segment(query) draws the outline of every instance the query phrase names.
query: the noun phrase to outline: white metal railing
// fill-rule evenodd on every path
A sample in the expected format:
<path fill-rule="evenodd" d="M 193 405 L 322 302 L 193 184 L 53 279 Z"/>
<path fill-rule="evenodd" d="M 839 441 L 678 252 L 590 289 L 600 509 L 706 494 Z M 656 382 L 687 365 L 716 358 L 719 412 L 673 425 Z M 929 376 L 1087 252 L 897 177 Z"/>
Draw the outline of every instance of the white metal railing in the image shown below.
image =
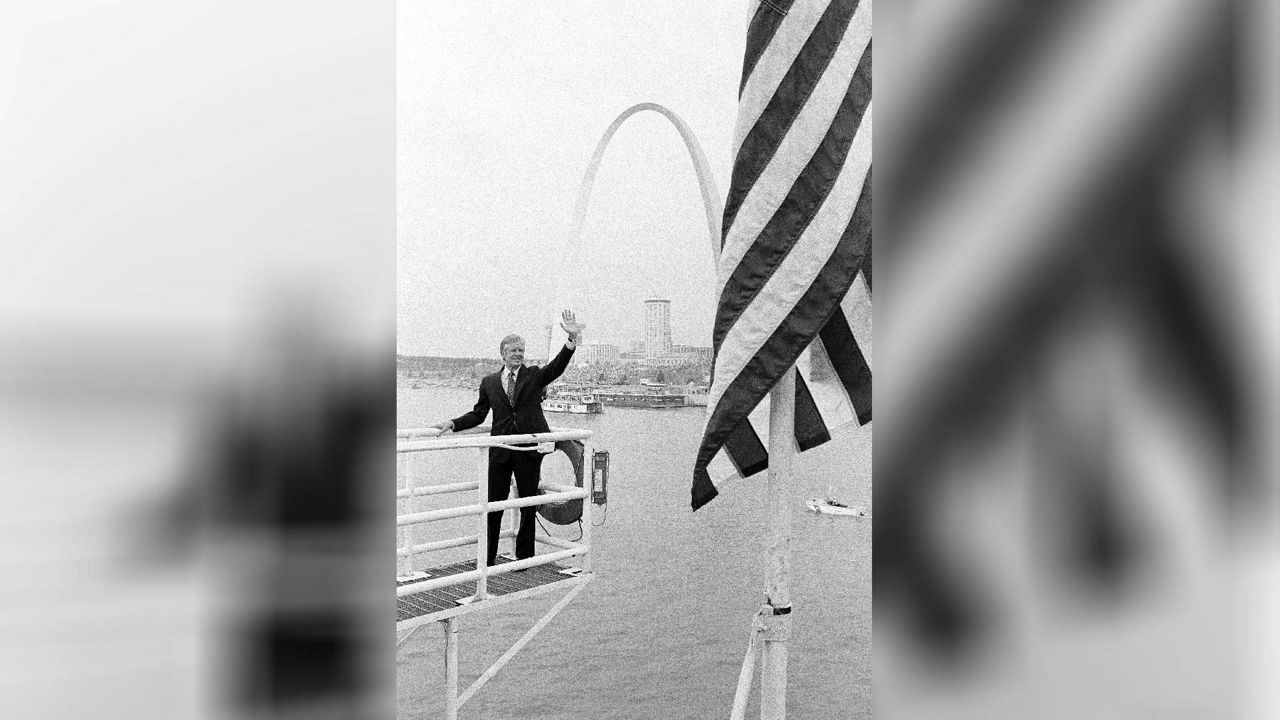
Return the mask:
<path fill-rule="evenodd" d="M 438 588 L 472 581 L 476 582 L 475 601 L 488 598 L 487 579 L 494 576 L 577 557 L 583 571 L 590 572 L 591 501 L 589 484 L 580 487 L 544 482 L 539 485 L 544 494 L 490 502 L 487 474 L 487 450 L 495 446 L 525 452 L 536 452 L 563 440 L 585 440 L 591 437 L 591 431 L 553 427 L 549 432 L 495 436 L 486 435 L 491 426 L 485 425 L 460 433 L 443 433 L 433 428 L 397 430 L 397 454 L 474 449 L 477 453 L 477 480 L 463 482 L 418 486 L 416 476 L 410 474 L 407 488 L 397 490 L 398 501 L 430 496 L 476 492 L 476 503 L 431 510 L 397 514 L 397 527 L 413 529 L 406 544 L 397 547 L 397 557 L 409 559 L 410 570 L 420 570 L 417 557 L 428 553 L 476 544 L 476 569 L 468 572 L 423 580 L 397 587 L 397 598 Z M 535 541 L 556 549 L 550 552 L 489 567 L 487 563 L 488 547 L 488 513 L 570 500 L 582 500 L 582 537 L 575 543 L 535 532 Z M 477 517 L 477 534 L 428 542 L 418 542 L 418 529 L 427 523 L 469 516 Z M 502 532 L 499 538 L 515 536 L 521 512 L 514 512 L 510 529 Z"/>

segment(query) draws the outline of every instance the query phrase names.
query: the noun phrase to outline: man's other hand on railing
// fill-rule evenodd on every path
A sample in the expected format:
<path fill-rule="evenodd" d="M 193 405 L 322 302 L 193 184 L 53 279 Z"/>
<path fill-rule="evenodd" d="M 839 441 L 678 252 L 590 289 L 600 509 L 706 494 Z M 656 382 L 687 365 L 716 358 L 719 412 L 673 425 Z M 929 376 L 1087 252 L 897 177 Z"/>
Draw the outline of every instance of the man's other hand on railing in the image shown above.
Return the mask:
<path fill-rule="evenodd" d="M 441 435 L 452 431 L 454 424 L 452 420 L 448 420 L 428 427 L 439 430 Z"/>

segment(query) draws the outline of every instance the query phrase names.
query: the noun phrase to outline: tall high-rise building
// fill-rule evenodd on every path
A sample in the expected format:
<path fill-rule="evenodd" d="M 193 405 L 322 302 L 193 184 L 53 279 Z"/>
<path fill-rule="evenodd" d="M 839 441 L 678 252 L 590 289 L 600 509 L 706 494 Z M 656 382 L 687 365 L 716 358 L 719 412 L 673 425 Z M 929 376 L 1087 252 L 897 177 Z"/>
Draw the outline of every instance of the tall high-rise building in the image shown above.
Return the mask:
<path fill-rule="evenodd" d="M 670 301 L 653 297 L 645 301 L 645 327 L 646 355 L 651 358 L 669 356 L 672 349 L 670 315 Z"/>

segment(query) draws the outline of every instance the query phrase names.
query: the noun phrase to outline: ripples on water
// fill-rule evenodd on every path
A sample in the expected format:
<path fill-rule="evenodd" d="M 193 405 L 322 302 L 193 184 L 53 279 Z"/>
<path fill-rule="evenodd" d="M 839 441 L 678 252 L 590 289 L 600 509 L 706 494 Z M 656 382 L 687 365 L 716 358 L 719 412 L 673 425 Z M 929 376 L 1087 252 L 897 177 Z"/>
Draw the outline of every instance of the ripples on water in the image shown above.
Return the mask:
<path fill-rule="evenodd" d="M 650 410 L 609 407 L 597 416 L 547 414 L 551 424 L 593 430 L 589 448 L 611 451 L 608 513 L 596 512 L 592 541 L 595 580 L 461 709 L 461 718 L 698 719 L 728 716 L 752 618 L 763 597 L 764 478 L 739 483 L 695 515 L 689 508 L 692 465 L 703 427 L 703 408 Z M 871 714 L 871 519 L 820 516 L 804 511 L 804 499 L 827 493 L 829 484 L 848 503 L 871 505 L 869 431 L 857 430 L 799 457 L 793 493 L 793 635 L 790 644 L 789 715 L 796 718 L 870 718 Z M 556 592 L 461 618 L 459 683 L 464 689 L 563 596 Z M 396 655 L 400 720 L 441 717 L 443 713 L 443 634 L 438 623 L 424 627 Z M 448 387 L 399 391 L 398 426 L 419 428 L 462 413 L 474 404 L 475 392 Z M 430 473 L 432 483 L 475 478 L 477 450 L 413 455 L 400 469 Z M 474 520 L 429 527 L 430 540 L 467 534 Z M 544 478 L 571 479 L 568 461 L 554 455 L 544 463 Z M 555 536 L 576 539 L 578 526 L 547 526 Z M 425 499 L 414 510 L 441 506 L 440 502 Z M 504 539 L 499 551 L 508 552 L 512 541 Z"/>

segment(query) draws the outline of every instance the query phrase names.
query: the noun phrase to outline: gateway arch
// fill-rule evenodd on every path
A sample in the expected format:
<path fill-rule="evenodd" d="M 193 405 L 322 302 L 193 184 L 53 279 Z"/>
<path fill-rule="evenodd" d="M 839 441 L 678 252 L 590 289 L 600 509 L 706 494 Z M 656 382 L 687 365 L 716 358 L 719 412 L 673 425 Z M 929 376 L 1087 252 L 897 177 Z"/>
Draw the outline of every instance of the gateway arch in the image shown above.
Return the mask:
<path fill-rule="evenodd" d="M 639 103 L 628 108 L 619 114 L 608 127 L 597 144 L 580 184 L 575 204 L 571 230 L 565 251 L 568 255 L 578 249 L 598 169 L 607 148 L 619 127 L 631 117 L 641 112 L 652 111 L 667 119 L 679 134 L 691 159 L 702 199 L 713 268 L 719 256 L 723 210 L 722 201 L 708 163 L 698 140 L 686 122 L 671 110 L 657 103 Z M 561 273 L 559 277 L 557 294 L 562 300 L 572 296 L 572 280 Z M 552 329 L 557 326 L 558 308 L 566 306 L 558 301 L 554 306 L 551 323 L 547 327 L 548 357 L 550 357 Z"/>
<path fill-rule="evenodd" d="M 683 141 L 693 164 L 702 198 L 713 259 L 719 255 L 721 224 L 723 212 L 722 203 L 707 161 L 696 137 L 685 121 L 668 108 L 656 103 L 639 103 L 625 110 L 617 116 L 604 133 L 597 145 L 585 172 L 576 200 L 568 250 L 577 249 L 597 172 L 605 151 L 617 130 L 627 119 L 640 112 L 653 111 L 670 121 Z"/>

